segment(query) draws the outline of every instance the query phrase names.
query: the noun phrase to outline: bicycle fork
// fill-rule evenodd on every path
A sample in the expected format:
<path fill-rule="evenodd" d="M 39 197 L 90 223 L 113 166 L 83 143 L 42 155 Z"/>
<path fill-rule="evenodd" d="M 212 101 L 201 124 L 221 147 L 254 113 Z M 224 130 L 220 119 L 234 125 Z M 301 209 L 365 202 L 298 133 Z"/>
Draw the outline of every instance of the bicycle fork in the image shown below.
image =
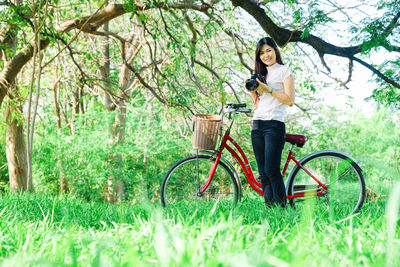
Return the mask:
<path fill-rule="evenodd" d="M 208 187 L 210 184 L 214 175 L 218 165 L 221 158 L 223 149 L 228 139 L 229 134 L 229 130 L 227 130 L 220 145 L 220 148 L 216 158 L 212 167 L 210 170 L 209 176 L 206 182 L 200 190 L 199 189 L 198 196 L 202 196 L 202 195 Z M 233 123 L 232 121 L 230 127 L 232 127 L 232 123 Z M 200 187 L 201 186 L 197 187 L 200 188 Z M 198 172 L 199 174 L 199 169 Z"/>
<path fill-rule="evenodd" d="M 201 189 L 200 189 L 200 185 L 198 188 L 199 188 L 198 196 L 202 196 L 203 194 L 210 184 L 214 175 L 221 157 L 222 151 L 220 151 L 217 156 L 212 167 L 210 171 L 209 176 L 206 182 Z M 199 175 L 199 171 L 198 170 L 197 175 Z"/>

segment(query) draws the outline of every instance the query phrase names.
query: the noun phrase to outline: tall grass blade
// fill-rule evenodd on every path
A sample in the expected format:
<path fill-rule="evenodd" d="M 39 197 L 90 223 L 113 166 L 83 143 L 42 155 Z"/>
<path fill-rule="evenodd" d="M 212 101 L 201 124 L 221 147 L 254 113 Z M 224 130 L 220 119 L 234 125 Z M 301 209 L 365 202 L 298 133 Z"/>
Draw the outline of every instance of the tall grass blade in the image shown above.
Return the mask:
<path fill-rule="evenodd" d="M 399 245 L 395 243 L 395 237 L 398 218 L 400 203 L 400 182 L 397 182 L 394 186 L 389 196 L 389 197 L 386 209 L 387 229 L 387 242 L 386 247 L 387 251 L 386 260 L 386 266 L 399 266 L 399 260 L 398 256 L 400 252 L 399 249 Z"/>

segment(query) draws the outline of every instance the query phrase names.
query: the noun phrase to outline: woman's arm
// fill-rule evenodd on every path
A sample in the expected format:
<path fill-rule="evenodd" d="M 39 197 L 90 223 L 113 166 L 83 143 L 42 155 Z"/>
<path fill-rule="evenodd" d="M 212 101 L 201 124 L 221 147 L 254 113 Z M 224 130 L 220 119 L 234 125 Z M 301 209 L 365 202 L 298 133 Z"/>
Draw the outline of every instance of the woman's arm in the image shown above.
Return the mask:
<path fill-rule="evenodd" d="M 284 81 L 284 92 L 282 93 L 275 90 L 272 90 L 270 87 L 263 83 L 258 80 L 260 89 L 272 94 L 272 96 L 276 98 L 280 102 L 289 106 L 293 106 L 295 98 L 294 84 L 294 80 L 292 75 L 289 75 Z"/>
<path fill-rule="evenodd" d="M 257 108 L 258 106 L 258 104 L 260 100 L 258 93 L 254 90 L 255 91 L 250 91 L 253 101 L 253 102 L 256 106 Z"/>

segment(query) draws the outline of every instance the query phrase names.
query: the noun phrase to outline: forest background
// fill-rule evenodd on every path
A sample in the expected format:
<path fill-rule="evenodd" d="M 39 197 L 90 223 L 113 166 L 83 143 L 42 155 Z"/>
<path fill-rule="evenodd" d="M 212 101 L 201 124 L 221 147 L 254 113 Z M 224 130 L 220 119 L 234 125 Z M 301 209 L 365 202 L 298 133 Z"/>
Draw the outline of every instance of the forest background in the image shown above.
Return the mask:
<path fill-rule="evenodd" d="M 63 195 L 80 201 L 134 203 L 158 202 L 160 183 L 169 166 L 191 151 L 192 116 L 197 113 L 219 114 L 226 102 L 244 102 L 251 106 L 251 99 L 242 82 L 252 74 L 255 44 L 261 37 L 272 36 L 281 48 L 284 61 L 294 70 L 296 83 L 296 103 L 287 117 L 287 132 L 304 134 L 309 137 L 306 146 L 297 152 L 298 157 L 321 149 L 338 149 L 351 155 L 363 165 L 367 183 L 368 201 L 384 200 L 400 176 L 400 142 L 399 109 L 400 105 L 399 40 L 400 3 L 396 0 L 342 2 L 333 0 L 319 1 L 274 0 L 268 1 L 239 0 L 181 1 L 44 1 L 0 0 L 0 165 L 0 191 L 5 197 L 10 193 L 30 191 L 38 195 L 57 197 Z M 359 108 L 359 104 L 346 96 L 349 89 L 357 85 L 356 69 L 370 76 L 368 105 L 372 107 L 367 115 Z M 247 153 L 251 156 L 250 133 L 251 118 L 242 116 L 232 134 L 245 145 Z M 333 106 L 326 96 L 334 95 L 343 102 Z M 249 157 L 254 170 L 256 160 Z"/>

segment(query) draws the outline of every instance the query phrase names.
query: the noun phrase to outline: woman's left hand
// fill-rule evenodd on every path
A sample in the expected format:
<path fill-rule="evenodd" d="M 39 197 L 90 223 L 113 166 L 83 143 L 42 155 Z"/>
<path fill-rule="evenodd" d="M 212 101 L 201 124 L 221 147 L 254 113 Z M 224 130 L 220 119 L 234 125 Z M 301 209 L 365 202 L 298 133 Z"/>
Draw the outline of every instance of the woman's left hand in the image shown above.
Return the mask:
<path fill-rule="evenodd" d="M 256 79 L 259 84 L 257 88 L 256 89 L 260 94 L 264 92 L 271 93 L 272 91 L 272 89 L 264 83 L 262 83 L 257 77 Z"/>

